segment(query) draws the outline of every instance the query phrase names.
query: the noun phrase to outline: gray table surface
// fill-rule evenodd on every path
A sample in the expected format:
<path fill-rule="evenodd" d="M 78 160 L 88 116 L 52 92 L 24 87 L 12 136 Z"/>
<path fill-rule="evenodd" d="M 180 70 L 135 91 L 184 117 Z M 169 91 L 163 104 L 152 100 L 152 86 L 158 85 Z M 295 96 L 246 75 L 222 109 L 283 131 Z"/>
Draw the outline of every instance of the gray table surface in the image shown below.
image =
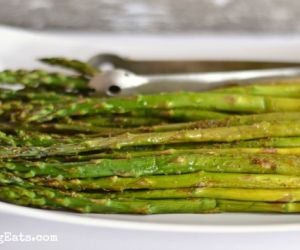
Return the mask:
<path fill-rule="evenodd" d="M 251 33 L 284 33 L 295 34 L 299 32 L 300 28 L 300 1 L 296 0 L 187 0 L 87 0 L 0 0 L 0 23 L 5 24 L 38 29 L 68 29 L 95 30 L 104 32 L 131 33 L 201 33 L 205 32 L 224 33 L 234 33 L 238 32 Z"/>

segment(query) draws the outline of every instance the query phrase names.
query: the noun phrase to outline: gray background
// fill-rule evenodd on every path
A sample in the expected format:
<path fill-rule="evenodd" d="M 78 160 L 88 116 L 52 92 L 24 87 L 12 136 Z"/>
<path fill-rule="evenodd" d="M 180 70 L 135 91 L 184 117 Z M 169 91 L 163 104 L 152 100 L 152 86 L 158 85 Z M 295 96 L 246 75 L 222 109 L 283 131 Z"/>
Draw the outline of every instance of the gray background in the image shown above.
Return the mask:
<path fill-rule="evenodd" d="M 145 33 L 203 33 L 207 32 L 224 33 L 288 33 L 297 34 L 300 30 L 300 0 L 0 0 L 0 24 L 27 27 L 34 29 L 58 29 L 95 30 L 104 32 Z"/>

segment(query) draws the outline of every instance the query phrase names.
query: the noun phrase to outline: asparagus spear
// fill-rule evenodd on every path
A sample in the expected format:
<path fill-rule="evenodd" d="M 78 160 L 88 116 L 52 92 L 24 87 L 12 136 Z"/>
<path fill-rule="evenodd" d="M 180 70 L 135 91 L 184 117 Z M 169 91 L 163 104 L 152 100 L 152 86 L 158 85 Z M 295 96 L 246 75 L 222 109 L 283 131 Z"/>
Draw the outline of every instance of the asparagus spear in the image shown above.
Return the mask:
<path fill-rule="evenodd" d="M 1 90 L 0 93 L 0 99 L 3 101 L 20 100 L 28 102 L 31 101 L 43 101 L 43 103 L 50 102 L 62 102 L 75 100 L 79 98 L 81 96 L 75 96 L 67 93 L 61 94 L 59 94 L 53 91 L 40 91 L 32 89 L 27 88 L 23 90 L 14 91 L 16 90 Z"/>
<path fill-rule="evenodd" d="M 272 138 L 266 138 L 253 140 L 239 141 L 228 143 L 212 143 L 208 142 L 198 143 L 185 143 L 181 144 L 137 146 L 125 147 L 118 150 L 111 150 L 99 153 L 93 153 L 81 155 L 75 155 L 67 157 L 64 156 L 65 159 L 74 160 L 83 160 L 107 158 L 127 158 L 140 157 L 152 155 L 165 155 L 185 153 L 205 153 L 209 154 L 218 153 L 233 153 L 237 154 L 242 153 L 246 153 L 253 154 L 257 153 L 266 154 L 276 154 L 299 155 L 300 137 L 274 137 Z"/>
<path fill-rule="evenodd" d="M 17 71 L 9 70 L 4 71 L 0 72 L 0 82 L 8 84 L 21 84 L 27 87 L 31 88 L 44 87 L 51 88 L 76 89 L 80 90 L 83 89 L 87 89 L 87 81 L 85 78 L 76 76 L 69 76 L 64 74 L 58 73 L 51 73 L 41 70 L 35 70 L 31 71 L 23 70 L 15 70 Z"/>
<path fill-rule="evenodd" d="M 71 137 L 64 135 L 59 134 L 47 133 L 37 132 L 42 129 L 36 126 L 30 125 L 30 127 L 25 125 L 0 122 L 0 145 L 5 146 L 5 145 L 10 146 L 39 146 L 46 147 L 54 144 L 63 143 L 74 143 L 82 141 L 82 139 L 92 138 L 91 136 L 79 134 L 73 135 Z"/>
<path fill-rule="evenodd" d="M 188 129 L 210 128 L 215 127 L 226 127 L 230 126 L 243 125 L 252 124 L 257 122 L 268 121 L 276 121 L 280 120 L 289 121 L 300 121 L 300 112 L 295 112 L 283 113 L 279 112 L 279 113 L 253 114 L 255 115 L 234 115 L 221 119 L 206 120 L 202 120 L 194 122 L 179 123 L 173 124 L 168 124 L 158 125 L 150 127 L 140 128 L 135 131 L 157 132 L 166 131 L 170 131 Z"/>
<path fill-rule="evenodd" d="M 57 162 L 52 163 L 42 162 L 2 162 L 0 168 L 1 169 L 5 168 L 22 174 L 23 177 L 44 176 L 54 177 L 58 176 L 66 178 L 87 178 L 113 176 L 134 177 L 153 175 L 164 175 L 190 173 L 200 171 L 227 173 L 248 173 L 271 174 L 291 175 L 300 176 L 300 158 L 296 156 L 264 155 L 254 154 L 255 155 L 241 154 L 238 156 L 227 154 L 219 154 L 215 153 L 211 155 L 203 154 L 184 154 L 174 155 L 152 156 L 129 159 L 105 159 L 83 162 L 69 162 L 65 163 Z"/>
<path fill-rule="evenodd" d="M 187 93 L 174 93 L 157 95 L 141 96 L 125 98 L 114 98 L 106 99 L 86 98 L 76 102 L 72 102 L 68 104 L 57 105 L 46 111 L 43 107 L 27 114 L 27 118 L 25 115 L 25 120 L 30 121 L 48 121 L 57 118 L 68 116 L 94 114 L 106 112 L 109 113 L 124 113 L 140 109 L 144 110 L 161 109 L 192 108 L 197 108 L 206 110 L 245 113 L 287 112 L 297 112 L 300 108 L 300 100 L 289 98 L 274 98 L 270 97 L 227 94 L 211 93 Z"/>
<path fill-rule="evenodd" d="M 152 145 L 174 144 L 178 143 L 199 142 L 230 142 L 262 138 L 273 137 L 300 136 L 300 123 L 296 122 L 281 122 L 275 123 L 263 122 L 251 125 L 247 125 L 231 127 L 225 127 L 194 130 L 178 131 L 162 132 L 138 134 L 125 134 L 109 138 L 96 138 L 82 141 L 82 142 L 74 144 L 64 144 L 54 145 L 46 148 L 42 147 L 37 147 L 25 148 L 19 147 L 9 148 L 10 147 L 0 148 L 0 158 L 29 157 L 34 157 L 39 158 L 48 156 L 71 155 L 96 150 L 118 149 L 129 146 Z"/>
<path fill-rule="evenodd" d="M 210 212 L 232 211 L 245 212 L 299 212 L 300 210 L 298 203 L 288 203 L 278 202 L 274 203 L 254 202 L 219 200 L 207 198 L 201 199 L 173 199 L 148 201 L 135 200 L 121 201 L 113 199 L 100 199 L 90 194 L 86 195 L 78 194 L 73 192 L 70 194 L 57 190 L 35 186 L 32 183 L 26 182 L 19 178 L 12 175 L 7 174 L 5 182 L 3 180 L 4 172 L 0 172 L 0 184 L 17 184 L 22 186 L 9 185 L 9 186 L 0 187 L 0 196 L 1 200 L 23 205 L 54 209 L 65 208 L 80 212 L 117 213 L 145 213 L 153 213 L 154 210 L 158 213 L 163 213 L 164 210 L 166 213 L 175 212 L 182 213 L 203 212 L 207 212 L 210 210 L 207 206 L 211 203 L 215 205 Z M 191 207 L 192 204 L 199 204 L 200 201 L 208 202 L 205 207 L 205 211 L 199 208 Z M 155 209 L 150 211 L 143 209 L 132 209 L 138 207 L 143 204 Z M 297 193 L 296 190 L 285 189 L 294 195 Z M 164 205 L 165 210 L 157 209 L 159 208 L 158 204 Z M 276 198 L 276 193 L 270 194 Z M 166 191 L 166 195 L 168 195 L 168 190 L 161 190 Z M 280 190 L 277 194 L 280 197 Z M 181 194 L 180 190 L 178 190 L 178 194 Z M 126 197 L 128 190 L 124 194 Z M 289 200 L 287 197 L 283 201 Z M 218 209 L 216 209 L 216 204 L 218 204 Z M 91 206 L 92 203 L 96 206 Z M 269 194 L 267 191 L 266 196 Z M 177 205 L 182 204 L 182 206 Z"/>
<path fill-rule="evenodd" d="M 131 115 L 136 116 L 145 116 L 149 115 L 153 117 L 159 117 L 167 119 L 170 121 L 176 122 L 197 121 L 207 119 L 221 119 L 229 116 L 229 114 L 224 113 L 220 112 L 197 109 L 193 108 L 185 109 L 175 108 L 177 109 L 158 109 L 144 110 L 140 110 L 130 111 Z"/>
<path fill-rule="evenodd" d="M 115 199 L 179 199 L 202 198 L 206 198 L 223 199 L 229 200 L 252 201 L 277 202 L 300 202 L 300 189 L 253 189 L 231 188 L 216 188 L 204 187 L 202 188 L 185 188 L 175 189 L 153 190 L 129 190 L 121 192 L 113 192 L 79 193 L 86 197 L 97 199 L 102 199 L 106 198 Z"/>
<path fill-rule="evenodd" d="M 240 94 L 255 95 L 266 96 L 287 97 L 297 98 L 300 97 L 300 83 L 299 79 L 295 80 L 286 80 L 282 82 L 282 81 L 265 84 L 253 84 L 245 86 L 227 87 L 214 90 L 214 92 L 221 93 Z"/>
<path fill-rule="evenodd" d="M 4 187 L 0 187 L 0 199 L 4 201 L 5 201 L 19 205 L 28 206 L 33 206 L 41 208 L 46 208 L 51 207 L 46 205 L 47 202 L 45 198 L 41 197 L 37 197 L 37 195 L 32 191 L 16 186 L 2 186 Z M 56 209 L 60 208 L 58 207 L 53 204 L 52 204 L 51 208 Z"/>
<path fill-rule="evenodd" d="M 12 137 L 8 135 L 3 132 L 0 131 L 0 144 L 5 145 L 15 146 L 16 145 L 15 142 Z"/>
<path fill-rule="evenodd" d="M 0 184 L 7 183 L 11 184 L 15 183 L 19 186 L 12 185 L 6 186 L 0 186 L 0 199 L 9 202 L 21 205 L 33 206 L 38 207 L 56 209 L 63 208 L 79 212 L 114 213 L 132 213 L 141 214 L 183 212 L 205 212 L 215 208 L 215 200 L 211 199 L 198 199 L 194 201 L 184 200 L 169 200 L 147 201 L 147 202 L 135 200 L 126 201 L 122 201 L 107 199 L 91 199 L 87 197 L 73 193 L 69 194 L 61 191 L 42 187 L 35 187 L 30 183 L 13 176 L 7 175 L 6 177 L 7 181 L 3 181 L 3 173 L 0 173 Z"/>
<path fill-rule="evenodd" d="M 295 136 L 297 137 L 284 137 L 280 138 L 280 137 L 267 138 L 252 140 L 240 141 L 236 141 L 232 143 L 222 143 L 206 144 L 202 146 L 213 148 L 228 148 L 232 147 L 237 148 L 244 148 L 242 147 L 251 148 L 266 148 L 266 152 L 271 151 L 275 151 L 276 153 L 277 148 L 279 148 L 300 147 L 300 137 Z M 199 145 L 193 145 L 192 147 L 196 146 L 200 147 L 201 145 L 197 144 Z"/>
<path fill-rule="evenodd" d="M 153 117 L 143 117 L 121 116 L 117 116 L 119 115 L 111 116 L 104 116 L 100 115 L 102 116 L 96 116 L 81 118 L 79 121 L 79 125 L 80 123 L 85 124 L 90 124 L 94 126 L 109 127 L 131 127 L 148 126 L 160 124 L 164 123 L 166 120 L 161 118 Z M 78 124 L 78 121 L 74 121 L 70 122 L 73 123 Z"/>
<path fill-rule="evenodd" d="M 14 145 L 19 146 L 39 146 L 46 147 L 57 144 L 62 143 L 71 143 L 80 142 L 83 138 L 83 136 L 79 134 L 77 135 L 73 135 L 72 138 L 67 136 L 47 133 L 47 134 L 39 132 L 34 131 L 30 131 L 19 130 L 15 132 L 18 134 L 17 135 L 13 137 L 12 135 L 12 140 L 14 141 Z"/>
<path fill-rule="evenodd" d="M 287 213 L 299 213 L 300 209 L 300 204 L 291 202 L 292 203 L 286 203 L 280 202 L 276 203 L 256 202 L 233 201 L 224 200 L 217 200 L 218 207 L 219 211 L 228 212 L 256 212 Z"/>
<path fill-rule="evenodd" d="M 90 124 L 88 123 L 74 122 L 69 124 L 67 123 L 48 123 L 42 124 L 38 127 L 43 131 L 50 131 L 66 133 L 68 134 L 73 133 L 93 134 L 97 134 L 100 137 L 105 137 L 109 136 L 122 134 L 127 132 L 131 130 L 128 129 L 115 127 L 101 127 Z"/>
<path fill-rule="evenodd" d="M 200 213 L 223 212 L 266 212 L 289 213 L 295 213 L 300 211 L 300 207 L 299 203 L 285 202 L 267 203 L 269 202 L 237 201 L 207 198 L 197 199 L 169 199 L 165 200 L 161 199 L 157 200 L 126 200 L 104 199 L 90 199 L 78 194 L 71 195 L 57 190 L 37 188 L 29 191 L 19 187 L 9 186 L 11 187 L 0 187 L 0 199 L 10 202 L 23 205 L 54 209 L 63 208 L 79 212 L 88 213 L 108 213 L 147 214 L 170 213 Z"/>
<path fill-rule="evenodd" d="M 88 213 L 92 212 L 97 213 L 122 213 L 145 214 L 169 213 L 208 212 L 213 212 L 216 207 L 216 201 L 213 199 L 177 200 L 160 200 L 138 201 L 139 200 L 122 201 L 107 199 L 93 199 L 77 196 L 68 195 L 60 191 L 48 189 L 39 189 L 31 190 L 30 193 L 22 188 L 18 187 L 0 187 L 0 198 L 3 200 L 14 203 L 24 205 L 34 206 L 43 208 L 47 207 L 52 208 L 63 208 L 79 212 Z"/>
<path fill-rule="evenodd" d="M 54 57 L 52 58 L 41 58 L 40 61 L 47 64 L 62 67 L 68 69 L 74 70 L 76 72 L 86 76 L 93 76 L 99 72 L 98 70 L 87 63 L 86 63 L 82 61 L 64 58 L 62 57 Z"/>
<path fill-rule="evenodd" d="M 83 142 L 83 145 L 78 144 L 78 150 L 81 151 L 80 146 L 86 151 L 93 149 L 121 148 L 127 146 L 150 145 L 172 144 L 190 142 L 230 142 L 240 140 L 247 140 L 259 138 L 273 137 L 296 136 L 300 136 L 300 123 L 296 122 L 292 123 L 288 122 L 278 122 L 276 123 L 263 122 L 250 125 L 237 126 L 233 127 L 225 127 L 194 130 L 177 131 L 136 134 L 127 134 L 105 139 L 95 139 Z M 80 152 L 78 151 L 72 151 L 75 152 Z"/>
<path fill-rule="evenodd" d="M 9 172 L 3 169 L 2 169 L 0 173 L 0 186 L 7 186 L 14 185 L 26 188 L 30 188 L 34 187 L 34 184 L 25 180 L 24 179 L 20 177 L 15 174 Z"/>
<path fill-rule="evenodd" d="M 292 112 L 288 113 L 275 113 L 261 114 L 237 116 L 231 116 L 227 118 L 215 120 L 202 120 L 194 122 L 179 123 L 173 124 L 160 124 L 161 120 L 153 118 L 149 119 L 144 117 L 126 117 L 118 116 L 110 118 L 101 116 L 102 117 L 84 118 L 77 121 L 70 121 L 69 124 L 60 124 L 62 123 L 51 124 L 50 126 L 73 131 L 90 132 L 100 132 L 103 130 L 102 126 L 119 127 L 127 127 L 129 126 L 138 128 L 131 128 L 127 130 L 115 131 L 110 131 L 115 135 L 120 133 L 131 132 L 137 133 L 142 132 L 157 132 L 181 130 L 220 127 L 224 127 L 231 126 L 252 124 L 256 122 L 267 121 L 275 121 L 279 120 L 290 121 L 300 121 L 300 112 Z M 139 127 L 144 125 L 151 124 L 157 124 L 159 125 Z M 48 124 L 40 126 L 49 126 L 49 122 Z M 101 126 L 100 128 L 97 126 Z"/>
<path fill-rule="evenodd" d="M 96 159 L 129 159 L 141 157 L 155 156 L 170 155 L 195 154 L 207 154 L 211 155 L 226 154 L 253 154 L 253 155 L 257 154 L 288 155 L 292 155 L 296 156 L 300 155 L 300 148 L 210 148 L 198 148 L 182 149 L 178 148 L 178 149 L 171 148 L 169 149 L 160 150 L 134 151 L 118 151 L 98 153 L 94 154 L 80 155 L 65 157 L 63 158 L 69 161 L 84 161 Z"/>
<path fill-rule="evenodd" d="M 145 176 L 136 178 L 132 177 L 127 178 L 114 176 L 110 177 L 95 178 L 77 179 L 78 178 L 70 179 L 51 178 L 43 177 L 35 177 L 28 179 L 33 183 L 40 185 L 62 189 L 81 190 L 107 190 L 122 191 L 128 189 L 166 189 L 177 188 L 200 187 L 240 188 L 259 188 L 266 189 L 293 188 L 300 188 L 300 177 L 296 176 L 265 174 L 252 174 L 230 173 L 195 172 L 197 173 L 193 173 L 176 175 L 169 175 Z"/>

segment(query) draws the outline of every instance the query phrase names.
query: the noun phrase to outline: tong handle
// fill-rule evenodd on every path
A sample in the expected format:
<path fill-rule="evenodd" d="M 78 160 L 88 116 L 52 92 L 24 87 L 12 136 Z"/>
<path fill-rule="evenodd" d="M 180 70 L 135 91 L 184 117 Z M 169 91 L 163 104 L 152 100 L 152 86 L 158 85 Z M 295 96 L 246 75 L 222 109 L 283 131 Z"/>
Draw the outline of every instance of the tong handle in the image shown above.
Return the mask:
<path fill-rule="evenodd" d="M 293 67 L 300 66 L 300 63 L 284 62 L 251 61 L 230 61 L 196 60 L 137 60 L 133 60 L 113 54 L 100 54 L 90 58 L 89 63 L 93 66 L 99 68 L 103 67 L 107 67 L 110 69 L 124 69 L 137 74 L 151 75 L 154 74 L 163 74 L 186 73 L 206 72 L 227 71 L 234 71 L 252 69 L 269 69 L 274 68 Z"/>
<path fill-rule="evenodd" d="M 189 91 L 202 91 L 214 88 L 216 87 L 229 85 L 233 83 L 238 84 L 246 84 L 250 81 L 260 81 L 265 79 L 280 78 L 287 78 L 300 76 L 300 67 L 295 67 L 291 68 L 271 69 L 234 71 L 205 73 L 193 73 L 171 74 L 149 75 L 138 75 L 122 69 L 108 71 L 97 75 L 90 81 L 89 86 L 93 88 L 100 93 L 110 95 L 125 95 L 148 94 L 160 92 Z"/>

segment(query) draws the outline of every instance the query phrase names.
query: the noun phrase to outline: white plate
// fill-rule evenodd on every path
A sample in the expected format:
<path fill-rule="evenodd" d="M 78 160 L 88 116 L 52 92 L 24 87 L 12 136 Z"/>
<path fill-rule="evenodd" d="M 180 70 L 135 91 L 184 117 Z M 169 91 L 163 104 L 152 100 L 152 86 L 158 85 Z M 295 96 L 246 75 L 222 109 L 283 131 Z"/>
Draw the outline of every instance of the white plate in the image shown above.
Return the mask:
<path fill-rule="evenodd" d="M 253 37 L 229 36 L 225 37 L 219 36 L 168 36 L 164 37 L 146 36 L 119 36 L 115 35 L 82 33 L 81 34 L 71 33 L 67 34 L 53 33 L 43 34 L 31 33 L 9 28 L 0 27 L 1 44 L 0 49 L 0 70 L 4 68 L 41 66 L 33 60 L 38 57 L 51 56 L 66 56 L 86 59 L 99 52 L 112 52 L 137 58 L 174 58 L 191 59 L 195 58 L 212 59 L 241 59 L 284 60 L 295 61 L 300 60 L 300 54 L 294 52 L 300 49 L 300 37 Z M 190 214 L 151 215 L 147 216 L 121 215 L 90 215 L 51 211 L 22 207 L 0 202 L 0 212 L 32 217 L 47 220 L 53 220 L 65 223 L 73 223 L 103 227 L 164 231 L 213 232 L 247 232 L 270 231 L 283 231 L 300 230 L 300 215 L 256 214 Z"/>
<path fill-rule="evenodd" d="M 234 213 L 214 214 L 178 214 L 156 215 L 116 215 L 94 214 L 80 214 L 68 212 L 53 211 L 24 207 L 14 205 L 2 202 L 0 202 L 0 212 L 19 215 L 47 220 L 58 221 L 64 223 L 69 223 L 101 227 L 125 229 L 148 230 L 154 231 L 183 232 L 227 233 L 264 232 L 273 232 L 296 231 L 300 231 L 300 215 L 266 214 Z"/>

